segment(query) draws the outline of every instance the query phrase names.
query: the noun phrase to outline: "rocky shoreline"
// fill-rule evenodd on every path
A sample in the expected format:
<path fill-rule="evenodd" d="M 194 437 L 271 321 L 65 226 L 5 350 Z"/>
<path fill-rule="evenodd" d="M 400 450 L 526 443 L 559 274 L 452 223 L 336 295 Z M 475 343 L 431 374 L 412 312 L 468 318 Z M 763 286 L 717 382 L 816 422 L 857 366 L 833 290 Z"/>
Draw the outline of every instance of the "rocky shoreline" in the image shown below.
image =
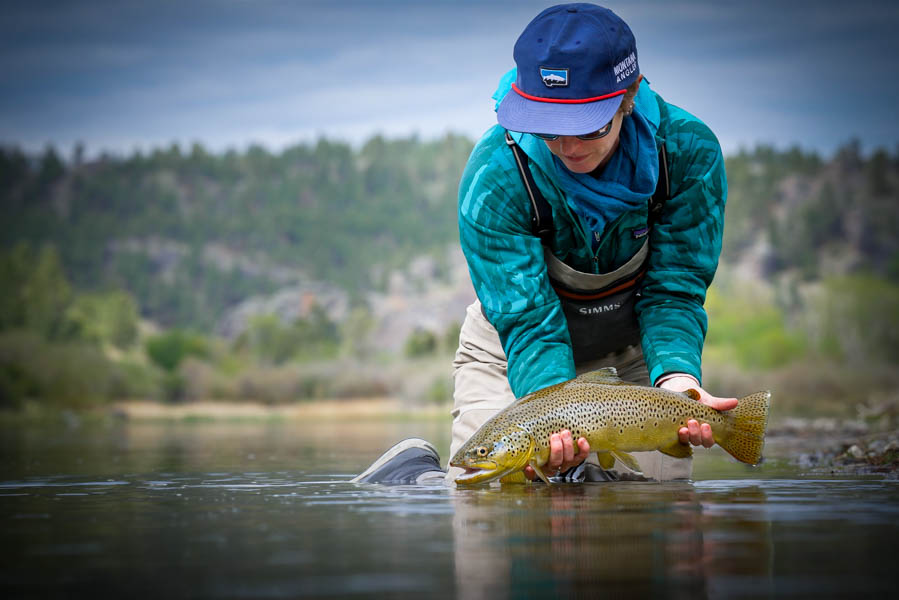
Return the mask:
<path fill-rule="evenodd" d="M 824 474 L 885 475 L 892 479 L 899 479 L 899 430 L 896 426 L 894 414 L 883 414 L 876 418 L 842 419 L 820 417 L 811 419 L 792 417 L 786 418 L 774 426 L 769 426 L 766 443 L 779 456 L 788 457 L 789 462 L 803 469 Z"/>

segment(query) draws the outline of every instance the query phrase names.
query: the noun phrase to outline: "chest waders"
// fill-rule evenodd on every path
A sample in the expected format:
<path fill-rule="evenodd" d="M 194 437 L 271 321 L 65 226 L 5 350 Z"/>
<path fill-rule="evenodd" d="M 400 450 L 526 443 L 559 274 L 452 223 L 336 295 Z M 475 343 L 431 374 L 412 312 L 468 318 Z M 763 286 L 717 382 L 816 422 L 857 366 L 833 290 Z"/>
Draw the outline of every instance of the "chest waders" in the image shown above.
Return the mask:
<path fill-rule="evenodd" d="M 532 232 L 542 243 L 550 282 L 559 297 L 570 335 L 575 365 L 592 361 L 640 344 L 640 331 L 634 307 L 640 295 L 640 286 L 645 270 L 645 263 L 649 253 L 649 233 L 640 249 L 624 264 L 613 272 L 597 274 L 581 272 L 564 263 L 551 252 L 550 245 L 554 232 L 551 208 L 535 183 L 529 167 L 526 155 L 507 132 L 505 138 L 512 151 L 532 208 Z M 666 151 L 663 143 L 659 151 L 659 178 L 655 192 L 648 200 L 649 205 L 647 225 L 650 229 L 661 209 L 670 196 Z"/>

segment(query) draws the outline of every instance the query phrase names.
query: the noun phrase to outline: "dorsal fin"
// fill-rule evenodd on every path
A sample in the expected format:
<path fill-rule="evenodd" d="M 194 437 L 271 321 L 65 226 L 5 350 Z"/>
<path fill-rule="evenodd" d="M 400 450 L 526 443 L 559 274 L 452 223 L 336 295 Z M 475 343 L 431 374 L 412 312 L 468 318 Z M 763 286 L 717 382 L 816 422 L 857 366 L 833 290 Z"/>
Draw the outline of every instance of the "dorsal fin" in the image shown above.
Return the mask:
<path fill-rule="evenodd" d="M 573 381 L 584 383 L 597 383 L 611 385 L 622 384 L 626 383 L 617 375 L 617 369 L 613 367 L 605 367 L 597 370 L 584 373 L 576 377 Z"/>

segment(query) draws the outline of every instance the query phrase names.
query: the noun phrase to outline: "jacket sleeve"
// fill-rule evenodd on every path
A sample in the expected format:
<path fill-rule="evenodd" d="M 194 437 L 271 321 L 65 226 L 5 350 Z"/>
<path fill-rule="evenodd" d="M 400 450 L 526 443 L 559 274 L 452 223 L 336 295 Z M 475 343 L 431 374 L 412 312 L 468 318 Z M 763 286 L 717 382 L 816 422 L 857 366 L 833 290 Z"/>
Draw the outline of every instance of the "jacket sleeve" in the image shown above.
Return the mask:
<path fill-rule="evenodd" d="M 530 210 L 520 182 L 512 179 L 519 176 L 506 157 L 499 155 L 505 149 L 504 145 L 491 151 L 478 145 L 473 152 L 462 178 L 459 195 L 459 218 L 460 240 L 468 265 L 472 282 L 487 319 L 497 330 L 508 361 L 508 379 L 515 397 L 521 397 L 538 389 L 573 378 L 575 374 L 569 335 L 560 303 L 548 280 L 541 243 L 530 231 Z"/>
<path fill-rule="evenodd" d="M 679 372 L 692 375 L 701 381 L 701 354 L 707 327 L 707 317 L 703 306 L 707 289 L 713 280 L 722 244 L 724 213 L 727 189 L 724 162 L 719 143 L 707 126 L 681 109 L 668 105 L 669 125 L 666 142 L 670 160 L 669 171 L 671 195 L 651 233 L 651 250 L 641 297 L 636 306 L 641 329 L 642 345 L 651 381 L 655 382 L 666 373 Z"/>

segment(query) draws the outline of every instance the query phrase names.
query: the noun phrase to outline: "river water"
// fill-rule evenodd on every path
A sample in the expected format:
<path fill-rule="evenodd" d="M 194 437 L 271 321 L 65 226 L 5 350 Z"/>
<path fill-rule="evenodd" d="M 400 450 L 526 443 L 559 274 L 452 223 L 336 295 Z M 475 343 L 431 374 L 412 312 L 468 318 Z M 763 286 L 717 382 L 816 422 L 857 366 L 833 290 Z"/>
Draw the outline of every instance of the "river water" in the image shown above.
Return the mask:
<path fill-rule="evenodd" d="M 515 485 L 459 490 L 440 487 L 355 485 L 347 481 L 396 440 L 415 435 L 431 439 L 444 455 L 449 444 L 448 423 L 431 421 L 328 423 L 71 424 L 65 427 L 0 428 L 0 590 L 2 598 L 74 596 L 192 598 L 396 597 L 401 598 L 691 597 L 861 597 L 897 593 L 899 541 L 899 481 L 876 478 L 847 478 L 824 472 L 803 472 L 776 457 L 756 469 L 733 463 L 720 450 L 698 451 L 693 483 L 615 483 L 575 485 Z"/>

